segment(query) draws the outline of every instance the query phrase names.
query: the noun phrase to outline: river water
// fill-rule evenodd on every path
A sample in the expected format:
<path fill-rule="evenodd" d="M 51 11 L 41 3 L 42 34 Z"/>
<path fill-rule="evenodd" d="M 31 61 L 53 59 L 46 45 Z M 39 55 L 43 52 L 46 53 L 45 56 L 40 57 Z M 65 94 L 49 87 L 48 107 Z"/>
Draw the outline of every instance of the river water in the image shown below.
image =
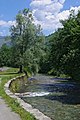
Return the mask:
<path fill-rule="evenodd" d="M 58 78 L 54 78 L 50 76 L 42 75 L 36 75 L 35 77 L 31 78 L 28 80 L 28 84 L 26 84 L 21 88 L 19 92 L 24 93 L 29 93 L 23 96 L 20 97 L 26 102 L 30 103 L 33 107 L 38 109 L 48 116 L 51 117 L 52 120 L 80 120 L 80 84 L 75 82 L 73 82 L 69 79 Z"/>

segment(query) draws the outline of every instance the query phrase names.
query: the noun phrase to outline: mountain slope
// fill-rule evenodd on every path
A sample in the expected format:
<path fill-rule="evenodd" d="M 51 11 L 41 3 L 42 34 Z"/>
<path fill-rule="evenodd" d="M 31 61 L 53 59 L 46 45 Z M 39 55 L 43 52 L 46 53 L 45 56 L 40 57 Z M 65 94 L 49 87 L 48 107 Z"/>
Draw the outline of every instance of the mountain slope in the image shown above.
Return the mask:
<path fill-rule="evenodd" d="M 6 44 L 5 37 L 4 36 L 0 36 L 0 48 L 5 42 Z"/>

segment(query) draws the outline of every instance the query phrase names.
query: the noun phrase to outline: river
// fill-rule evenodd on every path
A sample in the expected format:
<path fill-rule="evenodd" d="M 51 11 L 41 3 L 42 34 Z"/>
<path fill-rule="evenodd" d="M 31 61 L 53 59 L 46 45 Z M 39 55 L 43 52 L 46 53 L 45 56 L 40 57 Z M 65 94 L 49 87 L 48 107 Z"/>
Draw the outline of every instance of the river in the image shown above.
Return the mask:
<path fill-rule="evenodd" d="M 69 79 L 57 78 L 55 78 L 51 76 L 43 75 L 39 75 L 39 74 L 35 76 L 34 77 L 29 79 L 28 82 L 28 84 L 26 84 L 22 87 L 21 88 L 19 92 L 24 93 L 29 93 L 26 95 L 20 97 L 26 102 L 30 103 L 33 107 L 38 109 L 48 116 L 53 120 L 80 120 L 80 84 L 75 82 L 73 82 Z"/>

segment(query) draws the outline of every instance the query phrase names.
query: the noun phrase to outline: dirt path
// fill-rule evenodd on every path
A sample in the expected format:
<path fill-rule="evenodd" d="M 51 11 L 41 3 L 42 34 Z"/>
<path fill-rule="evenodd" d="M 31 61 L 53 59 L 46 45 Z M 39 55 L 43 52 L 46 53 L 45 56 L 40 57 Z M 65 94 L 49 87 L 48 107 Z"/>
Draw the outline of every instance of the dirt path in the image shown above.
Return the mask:
<path fill-rule="evenodd" d="M 10 108 L 9 108 L 1 97 L 0 98 L 0 120 L 21 120 L 19 116 L 20 115 L 15 114 L 17 113 L 12 112 Z"/>

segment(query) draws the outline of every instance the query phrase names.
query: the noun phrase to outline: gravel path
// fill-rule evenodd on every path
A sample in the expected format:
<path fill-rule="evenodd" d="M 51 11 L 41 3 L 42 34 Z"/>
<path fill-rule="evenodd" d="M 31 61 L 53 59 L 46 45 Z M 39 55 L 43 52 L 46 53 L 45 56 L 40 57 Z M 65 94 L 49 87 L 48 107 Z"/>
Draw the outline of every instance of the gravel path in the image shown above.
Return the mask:
<path fill-rule="evenodd" d="M 9 67 L 0 67 L 0 71 L 5 71 L 9 69 Z"/>
<path fill-rule="evenodd" d="M 17 113 L 12 112 L 10 108 L 5 104 L 4 100 L 0 97 L 0 120 L 21 120 L 19 116 L 20 115 L 15 114 Z"/>

